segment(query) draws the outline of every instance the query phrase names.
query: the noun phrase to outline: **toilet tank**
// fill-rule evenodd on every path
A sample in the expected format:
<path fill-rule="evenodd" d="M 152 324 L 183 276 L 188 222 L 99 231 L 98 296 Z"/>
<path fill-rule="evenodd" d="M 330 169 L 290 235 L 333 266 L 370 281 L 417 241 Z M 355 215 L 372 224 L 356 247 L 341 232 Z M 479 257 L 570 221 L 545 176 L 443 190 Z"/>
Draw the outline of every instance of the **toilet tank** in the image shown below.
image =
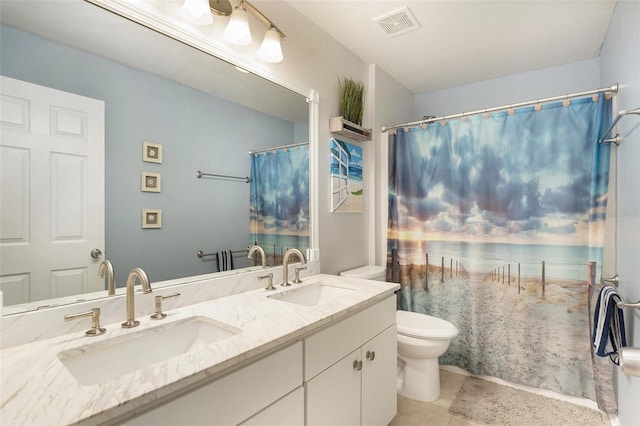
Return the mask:
<path fill-rule="evenodd" d="M 380 281 L 386 281 L 386 266 L 370 265 L 360 267 L 341 272 L 340 275 L 347 277 L 365 279 Z"/>

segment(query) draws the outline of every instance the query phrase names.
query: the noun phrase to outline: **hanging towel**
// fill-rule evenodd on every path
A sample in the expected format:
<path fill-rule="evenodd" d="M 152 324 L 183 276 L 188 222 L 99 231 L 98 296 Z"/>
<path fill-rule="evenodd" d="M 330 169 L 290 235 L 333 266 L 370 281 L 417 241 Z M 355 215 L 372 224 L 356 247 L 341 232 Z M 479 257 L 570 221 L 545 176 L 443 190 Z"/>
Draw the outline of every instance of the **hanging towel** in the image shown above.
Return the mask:
<path fill-rule="evenodd" d="M 233 251 L 231 250 L 229 250 L 229 270 L 234 270 L 233 253 Z"/>
<path fill-rule="evenodd" d="M 616 365 L 619 365 L 619 352 L 620 348 L 627 346 L 623 312 L 616 304 L 622 300 L 614 287 L 606 284 L 600 291 L 597 301 L 594 314 L 594 321 L 595 327 L 593 331 L 592 342 L 598 356 L 602 357 L 609 356 Z"/>

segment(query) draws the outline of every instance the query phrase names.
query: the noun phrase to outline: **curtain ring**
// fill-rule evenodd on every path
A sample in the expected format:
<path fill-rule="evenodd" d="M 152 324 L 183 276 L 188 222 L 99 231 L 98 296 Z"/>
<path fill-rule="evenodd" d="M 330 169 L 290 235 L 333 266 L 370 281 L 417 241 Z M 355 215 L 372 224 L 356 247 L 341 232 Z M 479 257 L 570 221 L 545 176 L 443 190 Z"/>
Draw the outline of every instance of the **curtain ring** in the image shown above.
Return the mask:
<path fill-rule="evenodd" d="M 538 111 L 542 110 L 542 106 L 539 102 L 539 99 L 536 100 L 536 105 L 534 106 L 534 110 L 537 111 Z"/>
<path fill-rule="evenodd" d="M 571 105 L 571 101 L 569 99 L 567 94 L 567 97 L 563 100 L 562 105 L 565 107 L 567 107 Z"/>
<path fill-rule="evenodd" d="M 509 104 L 508 114 L 510 115 L 514 115 L 515 111 L 515 110 L 512 106 L 512 104 Z"/>
<path fill-rule="evenodd" d="M 466 113 L 462 113 L 461 121 L 462 123 L 466 123 L 468 119 L 468 117 L 464 114 Z"/>

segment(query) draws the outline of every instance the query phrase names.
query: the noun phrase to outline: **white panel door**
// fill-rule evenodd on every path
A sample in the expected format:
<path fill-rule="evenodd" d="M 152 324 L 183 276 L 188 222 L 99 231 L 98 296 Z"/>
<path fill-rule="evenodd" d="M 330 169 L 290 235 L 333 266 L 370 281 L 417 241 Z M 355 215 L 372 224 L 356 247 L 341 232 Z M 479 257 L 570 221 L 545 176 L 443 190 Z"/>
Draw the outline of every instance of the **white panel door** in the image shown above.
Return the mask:
<path fill-rule="evenodd" d="M 361 394 L 361 364 L 356 367 L 355 363 L 362 363 L 361 350 L 359 348 L 306 383 L 307 426 L 360 426 Z"/>
<path fill-rule="evenodd" d="M 5 305 L 10 305 L 95 291 L 104 289 L 104 280 L 97 278 L 97 267 L 101 259 L 92 258 L 90 252 L 96 248 L 104 252 L 104 102 L 1 76 L 0 83 L 0 288 L 3 292 Z"/>

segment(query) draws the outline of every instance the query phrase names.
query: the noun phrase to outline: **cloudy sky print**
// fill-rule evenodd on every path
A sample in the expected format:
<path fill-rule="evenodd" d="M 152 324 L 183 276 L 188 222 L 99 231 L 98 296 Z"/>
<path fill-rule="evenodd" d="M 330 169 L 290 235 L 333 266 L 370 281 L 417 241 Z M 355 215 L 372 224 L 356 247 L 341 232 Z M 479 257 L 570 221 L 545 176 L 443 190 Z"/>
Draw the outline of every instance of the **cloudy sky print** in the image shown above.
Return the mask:
<path fill-rule="evenodd" d="M 268 152 L 251 155 L 250 224 L 251 234 L 309 235 L 309 153 L 308 145 Z"/>
<path fill-rule="evenodd" d="M 506 110 L 487 117 L 478 115 L 442 123 L 432 123 L 424 130 L 420 128 L 399 129 L 390 142 L 389 183 L 389 239 L 443 241 L 447 240 L 531 244 L 588 245 L 603 226 L 608 184 L 609 152 L 608 144 L 599 145 L 596 138 L 609 126 L 599 117 L 610 116 L 610 103 L 601 96 L 596 102 L 591 98 L 572 100 L 569 106 L 558 103 L 545 105 L 537 112 L 533 107 L 517 109 L 511 116 Z"/>

